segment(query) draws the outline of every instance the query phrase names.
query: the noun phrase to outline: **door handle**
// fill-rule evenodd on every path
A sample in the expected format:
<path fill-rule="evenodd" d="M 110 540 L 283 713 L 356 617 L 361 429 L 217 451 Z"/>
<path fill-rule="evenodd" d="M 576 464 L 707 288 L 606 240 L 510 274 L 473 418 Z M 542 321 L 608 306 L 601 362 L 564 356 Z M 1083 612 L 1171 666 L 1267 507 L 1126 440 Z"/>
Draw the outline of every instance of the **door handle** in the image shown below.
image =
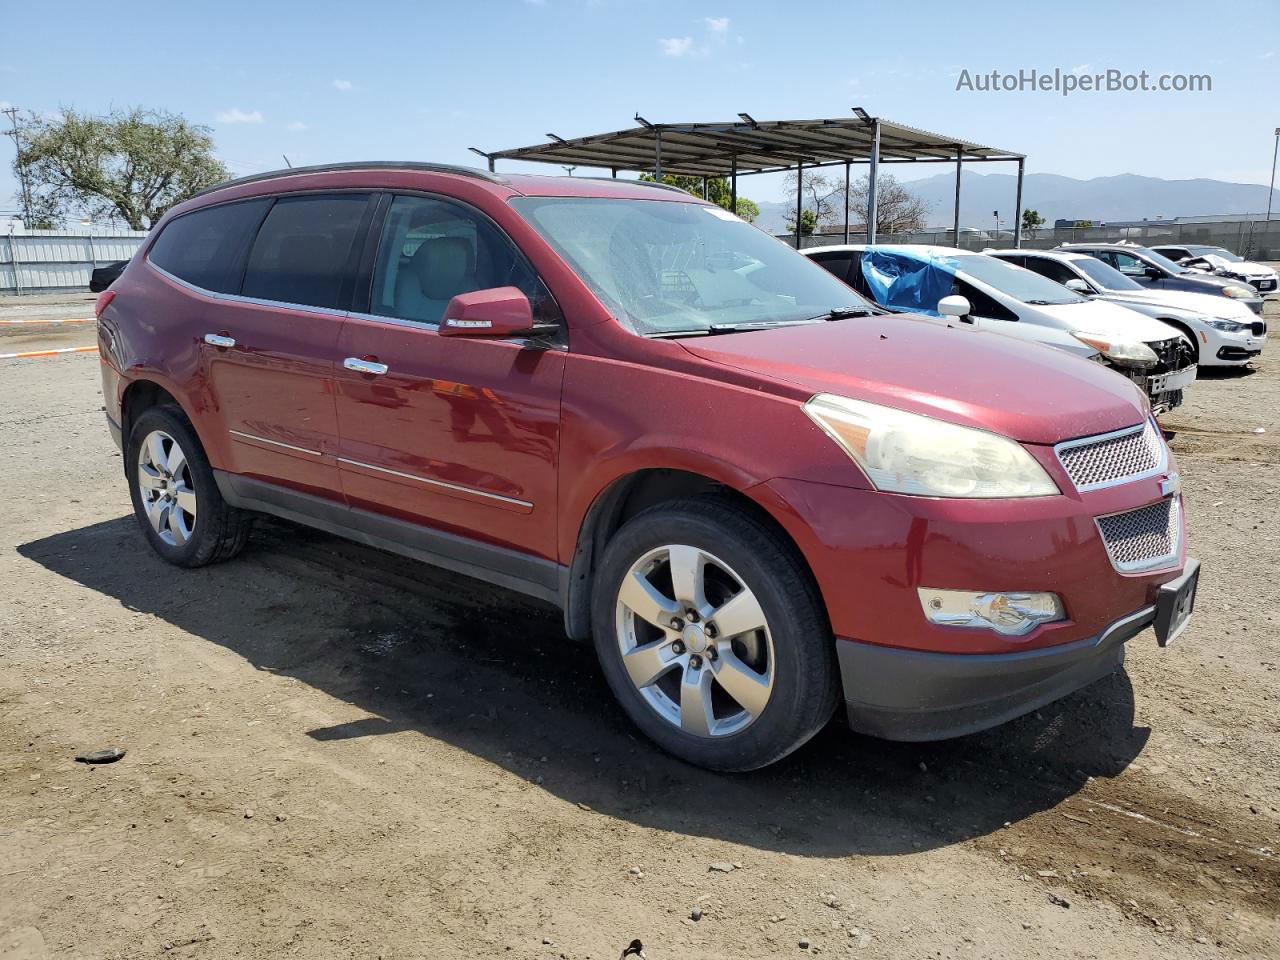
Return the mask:
<path fill-rule="evenodd" d="M 236 346 L 236 341 L 232 337 L 215 334 L 205 334 L 204 341 L 211 345 L 223 348 L 228 348 Z"/>
<path fill-rule="evenodd" d="M 348 357 L 343 362 L 344 368 L 355 372 L 377 375 L 382 375 L 388 373 L 389 367 L 385 364 L 365 360 L 353 357 Z"/>

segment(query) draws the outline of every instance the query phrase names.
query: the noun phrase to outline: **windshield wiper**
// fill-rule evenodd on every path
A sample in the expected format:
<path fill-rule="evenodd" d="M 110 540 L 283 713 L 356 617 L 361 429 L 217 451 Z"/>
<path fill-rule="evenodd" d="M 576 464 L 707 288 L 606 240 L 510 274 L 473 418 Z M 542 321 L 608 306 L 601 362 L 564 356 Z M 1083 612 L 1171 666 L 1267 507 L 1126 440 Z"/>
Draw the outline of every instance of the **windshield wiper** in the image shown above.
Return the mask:
<path fill-rule="evenodd" d="M 878 315 L 882 311 L 877 311 L 867 306 L 848 306 L 844 307 L 838 307 L 808 319 L 812 321 L 835 321 L 854 317 Z"/>
<path fill-rule="evenodd" d="M 810 324 L 822 318 L 807 318 L 794 320 L 771 320 L 712 324 L 708 326 L 707 331 L 712 334 L 740 332 L 786 326 Z"/>

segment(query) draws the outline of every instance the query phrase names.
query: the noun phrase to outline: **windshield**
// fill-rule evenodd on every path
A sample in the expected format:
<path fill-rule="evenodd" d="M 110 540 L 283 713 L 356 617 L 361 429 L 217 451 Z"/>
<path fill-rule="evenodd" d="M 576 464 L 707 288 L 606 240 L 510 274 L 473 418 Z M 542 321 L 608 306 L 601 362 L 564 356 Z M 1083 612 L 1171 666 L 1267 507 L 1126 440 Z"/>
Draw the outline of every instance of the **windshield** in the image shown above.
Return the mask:
<path fill-rule="evenodd" d="M 1139 255 L 1154 264 L 1173 274 L 1184 274 L 1192 272 L 1168 258 L 1148 248 L 1133 248 L 1132 251 L 1135 255 Z"/>
<path fill-rule="evenodd" d="M 1194 256 L 1201 257 L 1208 255 L 1214 255 L 1231 262 L 1243 262 L 1243 258 L 1222 247 L 1206 246 L 1192 246 L 1187 248 L 1189 253 Z"/>
<path fill-rule="evenodd" d="M 1031 271 L 989 256 L 976 254 L 955 254 L 949 258 L 957 272 L 987 284 L 995 289 L 1024 303 L 1039 305 L 1062 305 L 1086 302 L 1086 298 L 1081 297 L 1058 283 Z"/>
<path fill-rule="evenodd" d="M 1141 290 L 1145 289 L 1135 281 L 1104 262 L 1093 257 L 1083 257 L 1070 261 L 1072 265 L 1084 273 L 1096 284 L 1103 289 L 1115 291 L 1122 291 Z"/>
<path fill-rule="evenodd" d="M 731 325 L 803 322 L 842 308 L 877 310 L 848 286 L 791 248 L 721 208 L 679 201 L 602 198 L 557 198 L 517 197 L 509 201 L 541 234 L 624 324 L 642 336 L 707 333 Z"/>

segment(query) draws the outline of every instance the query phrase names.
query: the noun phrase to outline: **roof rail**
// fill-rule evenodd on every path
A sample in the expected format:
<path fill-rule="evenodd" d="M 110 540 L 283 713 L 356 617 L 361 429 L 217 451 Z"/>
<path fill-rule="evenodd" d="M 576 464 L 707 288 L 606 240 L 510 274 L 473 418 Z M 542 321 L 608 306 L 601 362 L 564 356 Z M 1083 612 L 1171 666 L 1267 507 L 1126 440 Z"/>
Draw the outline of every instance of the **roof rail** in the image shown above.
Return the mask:
<path fill-rule="evenodd" d="M 628 185 L 648 187 L 678 192 L 688 196 L 696 196 L 683 188 L 663 183 L 638 179 L 619 181 L 616 177 L 593 176 L 574 177 L 573 179 L 579 179 L 609 182 L 622 182 Z"/>
<path fill-rule="evenodd" d="M 231 187 L 301 174 L 315 174 L 363 170 L 407 170 L 451 174 L 471 177 L 495 183 L 509 183 L 506 179 L 493 173 L 467 166 L 411 161 L 368 161 L 364 162 L 351 162 L 284 168 L 225 181 L 194 194 L 192 199 Z"/>

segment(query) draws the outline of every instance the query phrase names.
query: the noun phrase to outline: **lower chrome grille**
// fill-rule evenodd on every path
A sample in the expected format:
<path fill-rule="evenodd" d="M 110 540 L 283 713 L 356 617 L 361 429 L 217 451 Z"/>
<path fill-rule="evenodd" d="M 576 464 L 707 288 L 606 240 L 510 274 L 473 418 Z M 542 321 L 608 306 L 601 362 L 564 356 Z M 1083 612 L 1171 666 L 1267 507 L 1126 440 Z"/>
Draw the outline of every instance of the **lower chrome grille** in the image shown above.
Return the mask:
<path fill-rule="evenodd" d="M 1181 501 L 1179 497 L 1173 497 L 1137 509 L 1097 518 L 1096 522 L 1114 567 L 1120 572 L 1132 572 L 1155 568 L 1175 561 L 1179 553 L 1181 533 Z"/>

